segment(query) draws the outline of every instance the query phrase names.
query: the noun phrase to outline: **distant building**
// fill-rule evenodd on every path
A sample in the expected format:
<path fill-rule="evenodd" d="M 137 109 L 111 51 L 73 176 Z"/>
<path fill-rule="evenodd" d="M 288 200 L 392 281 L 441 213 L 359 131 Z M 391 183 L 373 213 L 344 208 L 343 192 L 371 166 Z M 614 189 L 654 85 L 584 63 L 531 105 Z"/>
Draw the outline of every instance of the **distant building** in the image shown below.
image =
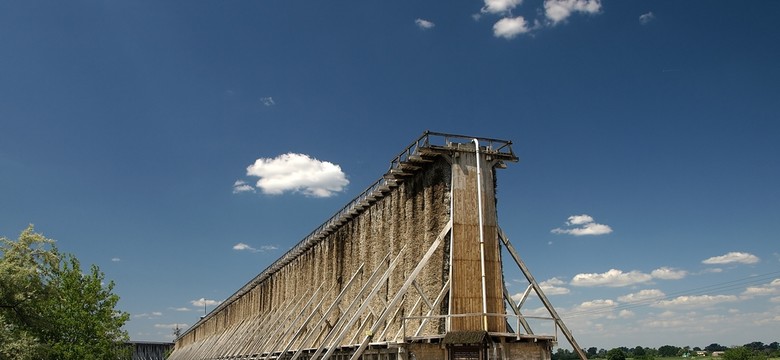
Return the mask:
<path fill-rule="evenodd" d="M 132 360 L 165 360 L 167 356 L 173 348 L 174 344 L 169 342 L 153 342 L 131 341 L 126 343 L 127 345 L 132 347 Z"/>
<path fill-rule="evenodd" d="M 712 357 L 718 357 L 722 356 L 725 352 L 723 351 L 713 351 L 711 354 Z"/>
<path fill-rule="evenodd" d="M 699 356 L 707 356 L 707 352 L 705 351 L 696 351 L 696 355 Z"/>

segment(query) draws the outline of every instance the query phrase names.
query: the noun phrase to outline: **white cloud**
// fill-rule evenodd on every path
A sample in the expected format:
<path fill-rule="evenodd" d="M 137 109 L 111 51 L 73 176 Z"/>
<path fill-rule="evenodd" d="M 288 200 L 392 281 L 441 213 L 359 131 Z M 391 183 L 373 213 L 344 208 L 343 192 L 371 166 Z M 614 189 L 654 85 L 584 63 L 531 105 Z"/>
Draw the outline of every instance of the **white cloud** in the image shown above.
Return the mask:
<path fill-rule="evenodd" d="M 218 305 L 222 302 L 220 301 L 207 299 L 203 298 L 199 298 L 201 299 L 189 301 L 194 306 L 198 307 L 211 306 Z"/>
<path fill-rule="evenodd" d="M 618 306 L 618 304 L 616 301 L 609 299 L 595 299 L 597 300 L 586 301 L 574 307 L 567 312 L 569 315 L 573 315 L 579 313 L 604 312 L 607 313 L 612 311 L 608 311 Z"/>
<path fill-rule="evenodd" d="M 693 296 L 682 296 L 669 300 L 663 300 L 651 306 L 662 308 L 693 308 L 704 307 L 726 302 L 734 302 L 738 300 L 738 297 L 734 295 L 695 295 Z"/>
<path fill-rule="evenodd" d="M 231 248 L 237 251 L 247 251 L 255 253 L 259 252 L 263 252 L 277 249 L 277 247 L 272 245 L 264 245 L 259 248 L 255 248 L 247 244 L 240 242 L 236 244 Z"/>
<path fill-rule="evenodd" d="M 610 226 L 596 223 L 592 217 L 586 214 L 576 215 L 569 216 L 565 224 L 568 226 L 581 226 L 577 227 L 564 229 L 565 228 L 556 228 L 550 231 L 551 233 L 558 234 L 567 234 L 576 236 L 591 235 L 599 235 L 608 234 L 613 231 Z"/>
<path fill-rule="evenodd" d="M 627 273 L 616 269 L 610 269 L 609 271 L 600 274 L 596 273 L 584 273 L 575 275 L 570 284 L 574 286 L 580 286 L 587 287 L 596 286 L 619 287 L 627 286 L 650 281 L 652 276 L 635 270 Z"/>
<path fill-rule="evenodd" d="M 242 243 L 238 243 L 231 247 L 235 250 L 239 251 L 243 251 L 258 252 L 258 250 L 246 244 Z"/>
<path fill-rule="evenodd" d="M 775 303 L 780 303 L 780 296 L 776 297 L 774 297 L 770 298 L 770 302 Z"/>
<path fill-rule="evenodd" d="M 562 295 L 570 293 L 570 289 L 560 286 L 566 284 L 564 281 L 554 277 L 548 280 L 540 282 L 539 284 L 542 290 L 545 295 Z"/>
<path fill-rule="evenodd" d="M 601 0 L 545 0 L 544 4 L 545 14 L 548 19 L 552 21 L 554 25 L 566 19 L 574 13 L 577 12 L 592 14 L 598 13 L 601 9 Z"/>
<path fill-rule="evenodd" d="M 484 0 L 485 5 L 480 12 L 485 13 L 502 14 L 510 11 L 521 4 L 523 0 Z"/>
<path fill-rule="evenodd" d="M 704 264 L 725 264 L 734 263 L 753 264 L 759 262 L 760 260 L 758 257 L 749 253 L 737 252 L 730 252 L 724 255 L 717 256 L 706 259 L 701 262 Z"/>
<path fill-rule="evenodd" d="M 507 39 L 511 39 L 520 34 L 528 33 L 531 30 L 528 26 L 528 24 L 522 16 L 519 16 L 514 18 L 503 18 L 494 24 L 493 28 L 495 37 L 502 37 Z"/>
<path fill-rule="evenodd" d="M 121 260 L 120 258 L 116 257 L 115 257 L 110 260 L 113 262 L 120 262 Z"/>
<path fill-rule="evenodd" d="M 260 100 L 263 104 L 264 105 L 268 107 L 275 105 L 275 102 L 273 98 L 271 97 L 264 97 L 260 98 Z"/>
<path fill-rule="evenodd" d="M 186 312 L 193 311 L 192 309 L 185 307 L 181 307 L 177 308 L 170 308 L 173 310 L 179 312 Z"/>
<path fill-rule="evenodd" d="M 687 271 L 683 270 L 679 270 L 671 268 L 665 267 L 660 268 L 652 271 L 650 275 L 654 278 L 666 280 L 677 280 L 682 279 L 687 276 Z"/>
<path fill-rule="evenodd" d="M 163 315 L 162 312 L 152 312 L 150 313 L 144 313 L 133 315 L 133 318 L 143 318 L 152 319 L 157 318 Z"/>
<path fill-rule="evenodd" d="M 242 180 L 238 180 L 234 182 L 233 187 L 233 191 L 232 189 L 233 194 L 241 193 L 246 192 L 253 192 L 254 194 L 255 190 L 254 187 L 248 184 Z"/>
<path fill-rule="evenodd" d="M 259 177 L 256 185 L 262 192 L 267 194 L 278 195 L 288 191 L 300 192 L 307 196 L 320 197 L 329 197 L 342 190 L 349 182 L 339 166 L 326 161 L 321 161 L 304 154 L 288 153 L 272 158 L 261 158 L 256 160 L 254 164 L 247 167 L 247 175 Z"/>
<path fill-rule="evenodd" d="M 745 291 L 741 294 L 743 298 L 751 298 L 755 296 L 766 296 L 771 295 L 780 294 L 780 279 L 776 279 L 771 282 L 767 284 L 760 286 L 751 286 L 747 287 Z"/>
<path fill-rule="evenodd" d="M 632 293 L 618 297 L 618 301 L 626 303 L 637 303 L 646 301 L 651 300 L 659 300 L 667 296 L 661 290 L 655 289 L 646 289 L 640 291 L 636 293 Z"/>
<path fill-rule="evenodd" d="M 639 20 L 639 22 L 643 25 L 644 25 L 654 20 L 655 16 L 651 10 L 650 12 L 640 15 Z"/>
<path fill-rule="evenodd" d="M 624 310 L 626 309 L 622 310 L 621 310 L 618 315 L 621 318 L 625 318 L 623 319 L 631 318 L 635 316 L 635 313 L 629 310 Z"/>
<path fill-rule="evenodd" d="M 424 19 L 419 18 L 415 20 L 415 23 L 419 28 L 424 29 L 429 29 L 434 27 L 436 25 L 432 22 Z"/>

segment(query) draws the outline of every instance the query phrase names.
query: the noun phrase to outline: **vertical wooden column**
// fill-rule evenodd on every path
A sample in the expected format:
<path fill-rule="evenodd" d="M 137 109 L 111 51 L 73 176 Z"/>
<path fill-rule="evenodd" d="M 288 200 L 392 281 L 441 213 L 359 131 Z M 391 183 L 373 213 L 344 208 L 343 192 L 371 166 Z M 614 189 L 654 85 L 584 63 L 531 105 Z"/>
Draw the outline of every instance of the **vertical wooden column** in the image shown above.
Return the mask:
<path fill-rule="evenodd" d="M 483 234 L 485 245 L 484 255 L 487 308 L 488 313 L 505 314 L 503 299 L 502 272 L 497 231 L 497 217 L 493 169 L 482 153 L 478 160 L 473 144 L 459 144 L 460 152 L 452 158 L 452 256 L 451 260 L 452 286 L 450 297 L 450 315 L 483 313 L 481 257 L 480 252 L 479 221 L 477 181 L 477 161 L 480 161 L 482 194 Z M 452 317 L 450 331 L 477 331 L 484 330 L 483 319 L 482 316 Z M 505 319 L 488 316 L 488 332 L 506 332 Z"/>

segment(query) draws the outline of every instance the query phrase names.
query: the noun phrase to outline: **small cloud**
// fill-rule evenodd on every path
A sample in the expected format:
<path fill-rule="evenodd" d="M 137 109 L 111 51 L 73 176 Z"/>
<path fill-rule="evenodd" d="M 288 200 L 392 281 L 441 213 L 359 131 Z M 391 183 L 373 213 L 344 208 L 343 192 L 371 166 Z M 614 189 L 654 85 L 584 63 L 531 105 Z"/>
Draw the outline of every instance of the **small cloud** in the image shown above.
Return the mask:
<path fill-rule="evenodd" d="M 181 307 L 177 308 L 170 308 L 173 310 L 179 312 L 186 312 L 193 311 L 192 309 L 185 307 Z"/>
<path fill-rule="evenodd" d="M 221 304 L 221 301 L 213 300 L 203 298 L 199 298 L 201 299 L 189 301 L 192 305 L 197 307 L 212 306 Z"/>
<path fill-rule="evenodd" d="M 697 295 L 695 296 L 682 296 L 669 300 L 663 300 L 651 306 L 662 308 L 671 308 L 675 309 L 684 308 L 694 308 L 706 306 L 710 306 L 726 302 L 733 302 L 738 301 L 738 297 L 734 295 Z"/>
<path fill-rule="evenodd" d="M 653 13 L 654 12 L 650 12 L 640 15 L 639 20 L 639 22 L 643 25 L 645 25 L 654 20 L 655 16 Z"/>
<path fill-rule="evenodd" d="M 115 257 L 110 260 L 113 262 L 120 262 L 121 260 L 120 258 L 116 257 Z"/>
<path fill-rule="evenodd" d="M 133 315 L 133 318 L 139 318 L 154 319 L 159 317 L 163 315 L 163 313 L 161 312 L 152 312 L 150 313 L 145 313 L 137 314 Z"/>
<path fill-rule="evenodd" d="M 618 315 L 621 318 L 626 319 L 631 318 L 635 316 L 635 313 L 629 310 L 624 310 L 621 310 Z"/>
<path fill-rule="evenodd" d="M 259 248 L 255 248 L 247 244 L 240 242 L 236 244 L 232 247 L 232 249 L 238 251 L 247 251 L 255 253 L 260 252 L 262 252 L 279 249 L 275 246 L 271 245 L 264 245 Z"/>
<path fill-rule="evenodd" d="M 580 226 L 566 229 L 562 228 L 556 228 L 550 231 L 551 233 L 558 234 L 567 234 L 576 236 L 609 234 L 613 231 L 610 226 L 596 223 L 592 217 L 583 213 L 582 215 L 575 215 L 568 217 L 568 220 L 565 224 L 570 227 L 575 226 Z"/>
<path fill-rule="evenodd" d="M 415 20 L 415 24 L 420 28 L 424 30 L 430 29 L 434 27 L 436 25 L 432 22 L 424 19 L 419 18 Z"/>
<path fill-rule="evenodd" d="M 254 194 L 255 190 L 254 187 L 248 184 L 242 180 L 238 180 L 234 182 L 232 191 L 234 195 L 235 194 L 246 192 L 253 192 Z"/>
<path fill-rule="evenodd" d="M 751 298 L 757 296 L 767 296 L 771 295 L 780 294 L 780 279 L 776 279 L 771 282 L 767 284 L 760 286 L 748 286 L 745 291 L 740 295 L 744 298 Z"/>
<path fill-rule="evenodd" d="M 522 16 L 519 16 L 514 18 L 509 17 L 503 18 L 494 24 L 493 29 L 495 37 L 502 37 L 506 39 L 511 39 L 515 37 L 520 34 L 528 33 L 531 29 L 526 21 Z"/>
<path fill-rule="evenodd" d="M 618 301 L 626 303 L 635 303 L 644 302 L 650 300 L 659 300 L 667 296 L 661 290 L 655 289 L 646 289 L 640 291 L 636 293 L 632 293 L 618 297 Z"/>
<path fill-rule="evenodd" d="M 601 9 L 601 0 L 545 0 L 544 4 L 545 16 L 551 21 L 553 25 L 565 20 L 574 13 L 597 14 Z"/>
<path fill-rule="evenodd" d="M 279 195 L 289 191 L 302 193 L 307 196 L 318 197 L 329 197 L 343 190 L 349 182 L 339 166 L 326 161 L 321 161 L 304 154 L 288 153 L 272 158 L 258 158 L 253 165 L 247 166 L 247 175 L 259 177 L 256 185 L 264 194 Z"/>
<path fill-rule="evenodd" d="M 239 251 L 243 251 L 258 252 L 258 250 L 246 244 L 242 243 L 238 243 L 231 247 L 235 250 Z"/>
<path fill-rule="evenodd" d="M 770 302 L 775 303 L 780 303 L 780 296 L 776 296 L 778 297 L 774 297 L 770 298 Z"/>
<path fill-rule="evenodd" d="M 542 290 L 545 295 L 564 295 L 570 293 L 569 289 L 562 286 L 566 284 L 566 282 L 555 277 L 548 280 L 543 281 L 539 284 Z"/>
<path fill-rule="evenodd" d="M 591 287 L 595 286 L 618 287 L 622 287 L 647 282 L 652 280 L 652 276 L 638 271 L 633 271 L 626 273 L 620 270 L 615 269 L 611 269 L 604 273 L 584 273 L 575 275 L 570 283 L 572 286 Z"/>
<path fill-rule="evenodd" d="M 654 278 L 666 280 L 677 280 L 682 279 L 687 276 L 687 271 L 683 270 L 679 270 L 671 268 L 665 267 L 660 268 L 652 271 L 650 275 Z"/>
<path fill-rule="evenodd" d="M 271 97 L 264 97 L 260 98 L 260 100 L 263 104 L 264 105 L 268 107 L 273 106 L 276 104 L 273 98 Z"/>
<path fill-rule="evenodd" d="M 719 264 L 728 264 L 733 263 L 752 264 L 757 263 L 761 260 L 758 257 L 749 253 L 737 252 L 730 252 L 724 255 L 717 256 L 706 259 L 701 262 L 704 264 L 712 265 Z"/>
<path fill-rule="evenodd" d="M 484 0 L 485 6 L 481 9 L 481 13 L 503 14 L 509 12 L 521 4 L 522 4 L 522 0 Z"/>

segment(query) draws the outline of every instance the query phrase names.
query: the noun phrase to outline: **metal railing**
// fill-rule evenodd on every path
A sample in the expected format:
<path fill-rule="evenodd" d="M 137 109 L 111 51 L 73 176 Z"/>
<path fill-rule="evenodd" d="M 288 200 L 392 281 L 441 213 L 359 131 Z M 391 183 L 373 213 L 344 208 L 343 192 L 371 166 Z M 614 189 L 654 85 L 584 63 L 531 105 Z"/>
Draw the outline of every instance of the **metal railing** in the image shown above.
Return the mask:
<path fill-rule="evenodd" d="M 488 333 L 491 334 L 510 335 L 519 338 L 545 338 L 557 342 L 558 325 L 554 318 L 550 317 L 528 316 L 520 316 L 512 314 L 482 313 L 467 313 L 465 314 L 439 315 L 421 316 L 407 316 L 402 318 L 401 329 L 403 336 L 402 341 L 407 342 L 416 339 L 420 339 L 442 337 L 446 334 L 446 331 L 433 334 L 421 334 L 422 330 L 425 326 L 429 326 L 431 321 L 444 319 L 448 321 L 454 318 L 481 318 L 486 315 L 489 318 L 498 318 L 503 319 L 509 324 L 513 325 L 513 328 L 501 333 Z M 550 321 L 553 327 L 553 334 L 530 334 L 521 332 L 522 326 L 521 318 L 527 320 L 531 320 Z M 413 336 L 408 336 L 407 331 L 407 321 L 420 321 L 420 324 L 416 326 Z"/>

